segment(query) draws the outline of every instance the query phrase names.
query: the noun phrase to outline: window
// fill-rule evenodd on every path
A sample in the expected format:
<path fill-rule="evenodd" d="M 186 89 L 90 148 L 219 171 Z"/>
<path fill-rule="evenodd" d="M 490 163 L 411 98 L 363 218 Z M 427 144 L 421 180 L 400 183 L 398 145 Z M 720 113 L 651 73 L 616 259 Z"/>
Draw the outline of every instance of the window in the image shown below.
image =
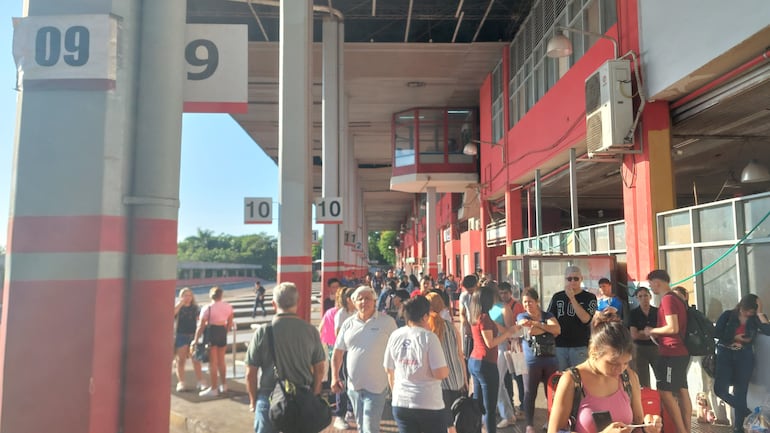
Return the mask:
<path fill-rule="evenodd" d="M 500 61 L 493 71 L 492 76 L 492 140 L 496 142 L 500 141 L 503 137 L 507 128 L 506 128 L 503 109 L 504 105 L 502 60 Z"/>

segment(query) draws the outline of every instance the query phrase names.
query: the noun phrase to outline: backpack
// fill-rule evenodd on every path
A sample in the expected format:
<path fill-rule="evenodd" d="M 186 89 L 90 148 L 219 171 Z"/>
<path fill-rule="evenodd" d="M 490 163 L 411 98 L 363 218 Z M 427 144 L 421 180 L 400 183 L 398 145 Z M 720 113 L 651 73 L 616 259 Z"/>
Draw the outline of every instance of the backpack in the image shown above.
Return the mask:
<path fill-rule="evenodd" d="M 701 312 L 693 306 L 689 306 L 678 296 L 671 294 L 686 306 L 687 316 L 687 324 L 683 340 L 690 356 L 702 356 L 714 354 L 716 345 L 714 340 L 715 334 L 715 325 Z"/>
<path fill-rule="evenodd" d="M 479 401 L 474 398 L 466 396 L 461 396 L 456 399 L 451 406 L 451 412 L 454 426 L 455 426 L 457 433 L 481 433 L 482 419 L 483 409 L 479 403 Z"/>
<path fill-rule="evenodd" d="M 570 425 L 574 432 L 579 408 L 582 398 L 585 394 L 582 384 L 582 381 L 579 372 L 576 367 L 571 367 L 569 370 L 572 376 L 574 384 L 574 395 L 569 420 Z M 630 400 L 632 400 L 632 388 L 627 370 L 624 370 L 621 374 L 622 385 L 624 390 L 628 395 Z"/>

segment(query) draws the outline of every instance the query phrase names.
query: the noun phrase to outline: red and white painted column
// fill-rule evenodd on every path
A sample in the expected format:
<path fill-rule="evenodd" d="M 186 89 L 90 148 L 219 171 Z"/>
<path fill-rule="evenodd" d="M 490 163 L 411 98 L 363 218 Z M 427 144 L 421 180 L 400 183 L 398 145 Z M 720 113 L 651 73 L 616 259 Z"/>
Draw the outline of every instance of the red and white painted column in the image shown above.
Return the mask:
<path fill-rule="evenodd" d="M 438 255 L 438 230 L 436 216 L 437 205 L 436 200 L 436 187 L 431 186 L 427 188 L 426 213 L 426 225 L 427 261 L 427 274 L 434 278 L 437 278 L 438 270 L 438 265 L 437 261 Z"/>
<path fill-rule="evenodd" d="M 278 282 L 294 282 L 299 290 L 298 316 L 310 320 L 311 286 L 312 282 L 311 229 L 311 154 L 312 60 L 312 2 L 308 0 L 281 2 L 280 8 L 279 125 L 279 199 Z"/>
<path fill-rule="evenodd" d="M 61 433 L 168 432 L 171 350 L 174 281 L 176 277 L 176 230 L 182 102 L 185 7 L 177 2 L 119 2 L 74 0 L 68 5 L 83 14 L 112 14 L 121 18 L 119 45 L 122 55 L 111 90 L 57 82 L 59 89 L 28 89 L 22 94 L 16 138 L 11 211 L 9 224 L 8 267 L 3 289 L 3 308 L 0 329 L 0 432 L 56 431 Z M 62 11 L 57 2 L 30 0 L 26 12 L 31 16 L 55 16 Z"/>
<path fill-rule="evenodd" d="M 340 89 L 344 89 L 342 77 L 341 59 L 343 55 L 344 31 L 343 25 L 333 16 L 323 18 L 323 99 L 322 103 L 323 117 L 322 127 L 323 141 L 323 152 L 322 185 L 324 197 L 338 197 L 340 193 L 340 111 L 345 101 Z M 322 249 L 322 299 L 326 299 L 329 295 L 327 281 L 332 278 L 341 278 L 343 262 L 340 255 L 341 241 L 341 232 L 339 224 L 326 224 L 324 227 Z M 350 206 L 343 199 L 343 207 Z"/>

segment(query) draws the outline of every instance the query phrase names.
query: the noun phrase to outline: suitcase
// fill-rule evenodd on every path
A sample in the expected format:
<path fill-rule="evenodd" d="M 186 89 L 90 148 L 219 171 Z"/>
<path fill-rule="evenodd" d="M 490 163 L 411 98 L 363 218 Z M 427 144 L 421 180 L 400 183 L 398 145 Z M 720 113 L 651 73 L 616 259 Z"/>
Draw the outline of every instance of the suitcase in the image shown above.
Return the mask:
<path fill-rule="evenodd" d="M 663 425 L 662 429 L 662 433 L 676 433 L 676 428 L 670 415 L 667 410 L 663 407 L 658 391 L 650 388 L 641 388 L 641 395 L 643 411 L 644 414 L 661 415 Z"/>
<path fill-rule="evenodd" d="M 559 380 L 564 372 L 557 371 L 551 375 L 548 380 L 547 385 L 547 410 L 548 416 L 549 418 L 553 402 L 554 396 Z"/>

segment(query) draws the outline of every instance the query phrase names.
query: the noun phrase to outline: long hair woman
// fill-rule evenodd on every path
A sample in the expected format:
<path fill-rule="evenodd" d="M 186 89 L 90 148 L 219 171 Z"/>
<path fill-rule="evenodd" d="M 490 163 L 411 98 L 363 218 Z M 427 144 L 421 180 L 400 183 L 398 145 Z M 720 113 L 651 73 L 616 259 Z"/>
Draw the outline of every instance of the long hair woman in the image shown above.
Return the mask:
<path fill-rule="evenodd" d="M 462 350 L 461 339 L 458 329 L 450 322 L 440 316 L 441 311 L 446 307 L 440 295 L 436 293 L 429 293 L 426 297 L 430 304 L 431 310 L 429 317 L 429 327 L 439 338 L 449 372 L 448 376 L 442 380 L 441 385 L 443 401 L 450 433 L 454 428 L 451 421 L 451 406 L 455 400 L 461 396 L 467 385 L 466 369 Z"/>
<path fill-rule="evenodd" d="M 417 296 L 404 302 L 402 309 L 408 325 L 398 329 L 390 335 L 384 357 L 384 365 L 392 391 L 392 412 L 400 433 L 446 433 L 447 426 L 441 390 L 441 381 L 448 376 L 449 372 L 440 342 L 435 334 L 429 330 L 428 320 L 430 313 L 430 305 L 424 296 Z"/>
<path fill-rule="evenodd" d="M 194 342 L 198 341 L 204 331 L 208 326 L 210 348 L 209 361 L 210 387 L 200 392 L 199 395 L 203 397 L 213 397 L 227 391 L 225 356 L 228 330 L 232 328 L 234 314 L 232 305 L 223 301 L 223 292 L 221 288 L 215 286 L 210 289 L 209 295 L 212 302 L 202 309 L 200 319 Z"/>
<path fill-rule="evenodd" d="M 489 316 L 489 312 L 495 301 L 495 288 L 484 286 L 472 294 L 470 305 L 471 327 L 473 342 L 473 349 L 468 360 L 468 369 L 473 379 L 474 396 L 483 406 L 485 410 L 483 420 L 487 433 L 496 433 L 496 424 L 495 411 L 498 398 L 499 380 L 497 364 L 497 346 L 508 339 L 515 332 L 513 327 L 500 333 L 496 325 Z"/>
<path fill-rule="evenodd" d="M 761 301 L 755 294 L 748 294 L 741 299 L 734 309 L 723 312 L 716 323 L 716 338 L 718 339 L 714 391 L 718 397 L 734 408 L 735 412 L 734 427 L 734 432 L 743 432 L 743 420 L 750 412 L 747 406 L 747 397 L 748 385 L 753 372 L 755 360 L 753 346 L 757 332 L 770 336 L 770 324 L 767 317 L 762 311 Z M 728 389 L 732 385 L 732 394 Z"/>
<path fill-rule="evenodd" d="M 187 387 L 184 381 L 186 361 L 190 356 L 190 346 L 193 341 L 196 331 L 199 312 L 199 308 L 196 302 L 192 291 L 188 288 L 184 288 L 180 291 L 178 301 L 175 306 L 174 312 L 176 320 L 175 345 L 175 353 L 176 373 L 178 381 L 176 388 L 177 392 L 185 391 Z M 201 363 L 194 358 L 192 358 L 193 367 L 197 381 L 198 391 L 203 390 L 203 378 L 202 374 Z"/>
<path fill-rule="evenodd" d="M 524 372 L 524 408 L 526 420 L 526 433 L 534 433 L 534 405 L 540 383 L 546 386 L 548 378 L 557 370 L 557 359 L 553 356 L 537 356 L 530 344 L 530 338 L 538 335 L 549 334 L 557 337 L 561 332 L 560 326 L 554 315 L 541 309 L 539 303 L 539 297 L 537 291 L 531 288 L 525 288 L 522 293 L 522 304 L 525 311 L 519 314 L 517 318 L 517 324 L 523 328 L 525 336 L 522 346 L 528 371 Z"/>
<path fill-rule="evenodd" d="M 556 389 L 548 425 L 548 433 L 554 433 L 565 428 L 577 433 L 616 432 L 630 432 L 633 425 L 643 425 L 640 432 L 652 433 L 660 431 L 662 424 L 659 415 L 644 414 L 641 396 L 641 390 L 637 374 L 628 367 L 634 350 L 633 341 L 629 331 L 615 313 L 596 313 L 592 321 L 592 329 L 587 360 L 566 372 L 561 378 Z M 573 425 L 570 430 L 569 422 L 574 398 L 581 398 Z M 606 425 L 597 425 L 597 421 L 602 421 L 596 414 L 606 412 L 604 420 Z M 578 394 L 575 388 L 576 383 L 582 384 L 582 393 Z"/>

